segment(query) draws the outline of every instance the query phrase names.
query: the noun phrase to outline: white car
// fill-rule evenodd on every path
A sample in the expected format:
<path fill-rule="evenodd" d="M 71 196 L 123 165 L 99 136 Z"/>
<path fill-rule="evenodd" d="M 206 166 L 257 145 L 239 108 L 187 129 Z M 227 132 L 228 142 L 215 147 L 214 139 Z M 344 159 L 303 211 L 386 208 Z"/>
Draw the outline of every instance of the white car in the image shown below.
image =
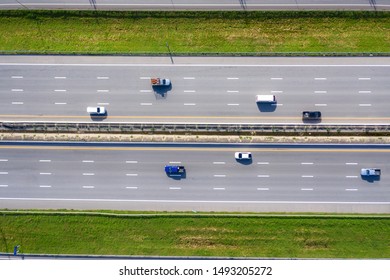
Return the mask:
<path fill-rule="evenodd" d="M 240 160 L 250 160 L 252 159 L 252 155 L 251 152 L 236 152 L 235 155 L 235 159 Z"/>
<path fill-rule="evenodd" d="M 87 107 L 87 112 L 92 115 L 105 115 L 106 113 L 105 107 Z"/>

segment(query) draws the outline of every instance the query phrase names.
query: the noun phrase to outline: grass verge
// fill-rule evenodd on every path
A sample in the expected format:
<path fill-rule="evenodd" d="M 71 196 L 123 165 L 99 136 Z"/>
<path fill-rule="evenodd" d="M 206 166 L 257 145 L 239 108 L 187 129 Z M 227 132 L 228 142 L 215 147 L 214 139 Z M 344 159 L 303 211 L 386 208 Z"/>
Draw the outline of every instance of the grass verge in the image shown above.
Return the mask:
<path fill-rule="evenodd" d="M 315 11 L 299 12 L 130 12 L 78 11 L 20 11 L 0 11 L 0 51 L 6 52 L 63 53 L 164 53 L 168 53 L 167 42 L 171 51 L 175 53 L 274 52 L 366 52 L 389 52 L 390 38 L 390 12 L 319 12 Z"/>
<path fill-rule="evenodd" d="M 251 216 L 174 214 L 113 216 L 109 214 L 98 215 L 90 213 L 45 213 L 37 214 L 2 212 L 0 218 L 0 252 L 12 252 L 14 245 L 21 245 L 21 253 L 77 254 L 118 255 L 202 256 L 253 257 L 318 258 L 390 258 L 389 238 L 390 234 L 390 218 L 381 216 L 301 216 L 279 216 L 271 215 Z"/>

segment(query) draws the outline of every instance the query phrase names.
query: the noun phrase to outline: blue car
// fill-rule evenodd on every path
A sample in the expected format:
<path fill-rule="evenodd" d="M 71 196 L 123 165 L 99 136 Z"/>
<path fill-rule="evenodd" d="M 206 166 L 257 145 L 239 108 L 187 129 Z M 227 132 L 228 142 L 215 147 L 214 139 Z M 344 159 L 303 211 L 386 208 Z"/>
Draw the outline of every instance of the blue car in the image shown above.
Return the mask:
<path fill-rule="evenodd" d="M 170 165 L 166 165 L 165 168 L 165 172 L 169 175 L 174 174 L 172 175 L 177 174 L 179 175 L 185 173 L 185 167 L 183 166 Z"/>

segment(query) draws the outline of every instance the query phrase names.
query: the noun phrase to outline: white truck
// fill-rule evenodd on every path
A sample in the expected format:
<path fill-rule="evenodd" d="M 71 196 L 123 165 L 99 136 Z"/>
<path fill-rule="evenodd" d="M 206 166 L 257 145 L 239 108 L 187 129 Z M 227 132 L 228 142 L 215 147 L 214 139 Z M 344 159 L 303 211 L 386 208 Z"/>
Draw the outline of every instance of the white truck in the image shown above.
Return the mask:
<path fill-rule="evenodd" d="M 381 174 L 381 169 L 375 168 L 362 168 L 361 171 L 361 176 L 380 176 Z"/>
<path fill-rule="evenodd" d="M 169 86 L 171 85 L 171 81 L 169 79 L 165 78 L 151 78 L 151 85 L 154 86 Z"/>
<path fill-rule="evenodd" d="M 92 115 L 105 115 L 106 113 L 105 107 L 87 107 L 87 112 Z"/>
<path fill-rule="evenodd" d="M 256 98 L 256 103 L 276 103 L 276 99 L 275 95 L 257 95 Z"/>

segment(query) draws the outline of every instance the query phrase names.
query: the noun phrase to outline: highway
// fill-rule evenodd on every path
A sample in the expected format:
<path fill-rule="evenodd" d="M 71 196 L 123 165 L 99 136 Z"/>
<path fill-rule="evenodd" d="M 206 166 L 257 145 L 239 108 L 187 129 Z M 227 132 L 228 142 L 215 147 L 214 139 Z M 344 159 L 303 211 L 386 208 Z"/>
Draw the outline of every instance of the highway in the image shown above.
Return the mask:
<path fill-rule="evenodd" d="M 247 11 L 256 10 L 366 10 L 377 11 L 390 9 L 390 3 L 386 0 L 217 0 L 150 0 L 148 1 L 140 0 L 48 0 L 1 0 L 0 9 L 59 9 L 112 10 L 168 10 L 172 11 L 185 10 L 243 10 Z"/>
<path fill-rule="evenodd" d="M 390 124 L 390 97 L 389 93 L 390 57 L 338 58 L 276 58 L 246 57 L 241 58 L 215 57 L 120 57 L 56 56 L 0 56 L 0 121 L 22 121 L 119 122 L 190 123 L 277 123 L 302 124 L 302 111 L 318 110 L 322 112 L 322 124 Z M 166 77 L 172 79 L 172 87 L 167 89 L 153 89 L 150 84 L 150 77 Z M 87 106 L 105 106 L 108 113 L 104 118 L 91 118 L 86 111 Z M 258 106 L 255 101 L 256 94 L 274 94 L 277 100 L 276 104 Z"/>
<path fill-rule="evenodd" d="M 149 210 L 224 211 L 262 211 L 345 212 L 390 213 L 390 164 L 388 160 L 390 152 L 390 145 L 322 145 L 264 144 L 250 145 L 228 144 L 114 144 L 102 143 L 98 144 L 62 143 L 12 143 L 1 142 L 0 147 L 0 208 L 45 208 Z M 184 165 L 187 173 L 182 177 L 168 177 L 164 171 L 165 164 Z M 360 169 L 367 167 L 382 168 L 382 176 L 373 180 L 365 180 L 360 177 Z M 250 162 L 236 161 L 233 154 L 237 151 L 251 151 L 254 159 Z"/>

